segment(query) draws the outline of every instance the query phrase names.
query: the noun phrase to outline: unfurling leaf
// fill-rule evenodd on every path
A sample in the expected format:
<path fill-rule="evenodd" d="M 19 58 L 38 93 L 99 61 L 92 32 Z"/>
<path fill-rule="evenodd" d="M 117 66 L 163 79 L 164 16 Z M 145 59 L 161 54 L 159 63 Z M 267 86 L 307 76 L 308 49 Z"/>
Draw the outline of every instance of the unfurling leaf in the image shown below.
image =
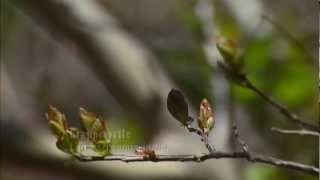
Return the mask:
<path fill-rule="evenodd" d="M 105 121 L 100 117 L 98 117 L 95 113 L 86 111 L 84 108 L 80 108 L 79 112 L 80 118 L 85 129 L 85 130 L 89 135 L 90 140 L 93 141 L 98 141 L 104 138 L 107 132 Z"/>
<path fill-rule="evenodd" d="M 54 134 L 57 138 L 56 146 L 64 152 L 71 154 L 79 154 L 78 149 L 79 144 L 80 140 L 80 132 L 77 128 L 69 127 L 68 126 L 65 115 L 58 110 L 54 106 L 49 106 L 48 112 L 46 116 L 49 122 L 48 123 L 50 128 Z M 106 123 L 102 118 L 91 112 L 87 112 L 84 108 L 80 108 L 80 118 L 86 132 L 86 136 L 90 141 L 93 145 L 93 150 L 98 154 L 105 156 L 111 154 L 111 141 L 108 137 Z"/>
<path fill-rule="evenodd" d="M 189 119 L 188 114 L 188 105 L 185 99 L 183 94 L 178 90 L 173 88 L 169 93 L 167 99 L 167 107 L 172 116 L 180 122 L 185 126 L 189 125 L 188 124 Z"/>
<path fill-rule="evenodd" d="M 49 106 L 49 108 L 48 112 L 46 116 L 49 122 L 48 123 L 50 128 L 54 134 L 57 138 L 56 146 L 61 150 L 67 153 L 73 154 L 77 153 L 77 150 L 79 142 L 79 131 L 75 128 L 70 128 L 68 127 L 65 115 L 62 113 L 56 108 L 52 106 Z"/>
<path fill-rule="evenodd" d="M 203 99 L 200 105 L 200 110 L 198 120 L 198 124 L 200 128 L 203 132 L 203 133 L 208 134 L 210 131 L 214 126 L 214 122 L 213 111 L 210 104 L 207 100 L 208 99 Z"/>
<path fill-rule="evenodd" d="M 49 121 L 48 124 L 50 128 L 54 135 L 58 138 L 62 136 L 67 132 L 65 130 L 58 122 L 54 121 Z"/>
<path fill-rule="evenodd" d="M 78 130 L 73 129 L 73 130 L 68 129 L 64 135 L 60 137 L 56 143 L 56 146 L 61 150 L 67 153 L 74 154 L 76 154 L 78 151 L 79 138 L 78 133 L 79 133 Z"/>
<path fill-rule="evenodd" d="M 58 109 L 52 106 L 49 106 L 48 112 L 46 115 L 46 117 L 48 121 L 49 126 L 52 131 L 56 137 L 59 137 L 66 133 L 67 128 L 68 128 L 66 120 L 65 115 L 61 113 Z"/>
<path fill-rule="evenodd" d="M 93 143 L 95 152 L 103 156 L 109 155 L 111 151 L 111 141 L 108 136 L 108 133 L 106 124 L 103 118 L 97 116 L 95 113 L 86 111 L 84 108 L 80 108 L 79 112 L 80 118 L 89 138 L 89 140 Z"/>

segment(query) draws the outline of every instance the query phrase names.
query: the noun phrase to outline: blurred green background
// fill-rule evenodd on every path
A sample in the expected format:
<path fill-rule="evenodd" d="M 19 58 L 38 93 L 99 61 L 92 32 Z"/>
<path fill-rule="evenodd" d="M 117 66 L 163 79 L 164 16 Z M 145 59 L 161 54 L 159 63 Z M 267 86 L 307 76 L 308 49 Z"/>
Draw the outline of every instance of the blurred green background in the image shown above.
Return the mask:
<path fill-rule="evenodd" d="M 0 35 L 1 47 L 1 125 L 3 129 L 1 136 L 1 167 L 3 179 L 84 179 L 94 177 L 98 179 L 205 179 L 285 180 L 316 179 L 318 178 L 299 172 L 262 164 L 254 164 L 236 160 L 213 160 L 209 163 L 197 164 L 175 164 L 165 165 L 139 164 L 95 163 L 84 165 L 75 162 L 68 166 L 63 165 L 69 159 L 54 147 L 54 139 L 48 129 L 44 116 L 48 104 L 53 104 L 66 113 L 71 125 L 78 126 L 78 107 L 84 107 L 106 117 L 109 127 L 114 131 L 124 129 L 130 133 L 130 138 L 123 141 L 115 139 L 114 143 L 125 145 L 150 144 L 161 144 L 167 147 L 166 154 L 188 153 L 187 147 L 192 147 L 189 152 L 206 152 L 197 138 L 189 134 L 167 114 L 165 103 L 167 94 L 172 87 L 177 87 L 185 93 L 195 115 L 202 99 L 207 98 L 212 102 L 214 109 L 221 104 L 234 107 L 234 113 L 239 123 L 240 132 L 248 143 L 252 151 L 302 163 L 318 166 L 319 161 L 318 146 L 318 138 L 309 136 L 285 135 L 272 132 L 270 127 L 278 127 L 286 129 L 296 129 L 300 127 L 286 121 L 286 118 L 250 90 L 231 83 L 219 75 L 216 64 L 208 61 L 208 51 L 203 50 L 208 39 L 204 30 L 204 25 L 196 11 L 207 9 L 201 8 L 201 3 L 213 5 L 208 13 L 212 15 L 213 28 L 222 36 L 234 39 L 244 53 L 245 71 L 248 77 L 257 87 L 312 123 L 319 124 L 317 102 L 318 16 L 318 6 L 316 1 L 282 0 L 243 0 L 236 2 L 229 0 L 135 0 L 98 0 L 92 1 L 117 23 L 106 24 L 111 30 L 102 34 L 100 29 L 85 29 L 85 33 L 92 34 L 92 40 L 100 33 L 97 43 L 106 39 L 107 45 L 91 47 L 106 47 L 105 57 L 106 77 L 100 75 L 102 70 L 83 62 L 95 59 L 84 55 L 81 42 L 61 35 L 65 30 L 56 24 L 50 25 L 50 19 L 40 19 L 46 16 L 50 5 L 35 8 L 37 3 L 33 1 L 17 1 L 1 0 L 1 31 Z M 219 147 L 231 150 L 235 148 L 230 137 L 230 120 L 221 118 L 214 130 L 216 134 L 212 135 L 213 143 Z M 233 89 L 232 99 L 217 96 L 216 91 L 225 91 L 216 81 L 223 81 Z M 52 145 L 45 148 L 35 148 L 43 142 Z M 94 21 L 88 16 L 83 16 L 83 23 Z M 70 22 L 66 17 L 60 21 Z M 230 171 L 234 171 L 229 176 L 225 173 Z M 218 108 L 217 113 L 224 111 Z"/>

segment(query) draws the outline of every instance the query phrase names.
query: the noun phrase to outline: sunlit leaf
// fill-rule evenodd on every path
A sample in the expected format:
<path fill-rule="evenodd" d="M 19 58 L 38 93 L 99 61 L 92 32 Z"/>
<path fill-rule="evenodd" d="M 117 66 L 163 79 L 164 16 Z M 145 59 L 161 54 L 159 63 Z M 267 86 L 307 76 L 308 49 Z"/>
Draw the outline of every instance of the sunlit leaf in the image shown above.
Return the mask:
<path fill-rule="evenodd" d="M 57 139 L 56 146 L 61 150 L 66 153 L 73 154 L 77 153 L 77 150 L 79 142 L 79 131 L 75 128 L 69 128 L 66 119 L 65 115 L 62 113 L 56 108 L 52 106 L 49 106 L 48 112 L 46 116 L 48 120 L 48 124 L 53 133 L 56 137 Z"/>
<path fill-rule="evenodd" d="M 56 108 L 50 105 L 48 110 L 48 114 L 47 112 L 46 116 L 49 122 L 53 121 L 57 123 L 56 124 L 60 126 L 65 131 L 68 127 L 66 120 L 65 115 L 62 113 Z"/>
<path fill-rule="evenodd" d="M 103 118 L 97 116 L 95 113 L 86 111 L 84 108 L 80 108 L 79 112 L 80 118 L 85 129 L 87 133 L 87 135 L 89 139 L 93 144 L 94 145 L 94 149 L 93 150 L 97 153 L 103 156 L 109 155 L 111 151 L 111 141 L 109 137 L 108 136 L 107 127 L 106 123 Z"/>
<path fill-rule="evenodd" d="M 56 145 L 59 149 L 67 153 L 74 154 L 78 152 L 78 148 L 79 140 L 78 136 L 77 136 L 72 132 L 69 130 L 67 130 L 67 133 L 62 136 L 57 140 Z"/>
<path fill-rule="evenodd" d="M 54 121 L 49 121 L 48 124 L 51 130 L 56 137 L 60 137 L 64 135 L 66 132 L 65 130 L 58 122 Z"/>

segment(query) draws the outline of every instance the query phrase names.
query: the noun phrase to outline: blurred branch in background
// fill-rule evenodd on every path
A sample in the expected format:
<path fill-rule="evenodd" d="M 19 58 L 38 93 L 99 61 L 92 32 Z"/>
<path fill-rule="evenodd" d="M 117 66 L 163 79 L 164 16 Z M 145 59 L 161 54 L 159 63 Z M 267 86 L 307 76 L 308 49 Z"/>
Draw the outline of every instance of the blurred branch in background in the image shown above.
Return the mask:
<path fill-rule="evenodd" d="M 80 54 L 84 55 L 83 61 L 101 81 L 104 85 L 128 112 L 137 115 L 137 119 L 142 119 L 144 123 L 146 132 L 146 138 L 150 140 L 152 132 L 157 130 L 158 118 L 164 115 L 160 113 L 161 102 L 161 98 L 163 90 L 161 89 L 157 79 L 164 76 L 159 69 L 151 68 L 154 63 L 153 59 L 156 58 L 136 40 L 126 32 L 120 29 L 114 19 L 100 6 L 95 1 L 87 0 L 78 0 L 80 1 L 67 0 L 57 1 L 53 0 L 43 1 L 27 0 L 25 4 L 30 14 L 59 35 L 74 43 L 78 49 Z M 168 81 L 161 81 L 161 83 L 168 83 Z"/>
<path fill-rule="evenodd" d="M 315 131 L 305 130 L 307 129 L 293 130 L 283 129 L 272 127 L 271 130 L 278 133 L 292 135 L 310 136 L 314 136 L 319 137 L 320 135 L 320 133 Z"/>
<path fill-rule="evenodd" d="M 304 53 L 307 57 L 306 59 L 308 63 L 314 64 L 314 61 L 311 55 L 309 50 L 296 38 L 285 28 L 280 24 L 278 23 L 270 17 L 266 15 L 262 15 L 262 19 L 270 23 L 282 36 L 282 37 L 286 38 L 289 42 L 295 46 Z"/>
<path fill-rule="evenodd" d="M 290 121 L 297 124 L 309 129 L 320 132 L 320 127 L 314 124 L 310 124 L 309 122 L 311 121 L 307 121 L 302 118 L 296 114 L 292 112 L 284 105 L 278 102 L 268 95 L 263 92 L 259 89 L 245 76 L 241 77 L 243 85 L 254 92 L 271 105 L 275 108 L 279 110 L 279 112 L 285 116 Z"/>

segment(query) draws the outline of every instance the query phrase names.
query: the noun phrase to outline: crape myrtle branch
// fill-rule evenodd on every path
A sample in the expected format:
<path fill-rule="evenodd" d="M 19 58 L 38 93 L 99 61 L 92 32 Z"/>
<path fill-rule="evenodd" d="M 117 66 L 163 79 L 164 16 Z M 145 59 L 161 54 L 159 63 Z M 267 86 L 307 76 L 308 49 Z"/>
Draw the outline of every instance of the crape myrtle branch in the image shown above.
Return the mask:
<path fill-rule="evenodd" d="M 223 59 L 218 61 L 217 64 L 222 70 L 227 78 L 231 81 L 249 89 L 258 95 L 267 102 L 274 107 L 290 121 L 311 130 L 315 131 L 320 132 L 320 127 L 316 125 L 311 124 L 304 120 L 296 114 L 290 111 L 286 106 L 282 104 L 263 92 L 251 82 L 243 71 L 244 63 L 245 58 L 244 58 L 236 44 L 236 42 L 231 39 L 225 38 L 219 38 L 217 43 L 217 47 Z"/>
<path fill-rule="evenodd" d="M 260 163 L 269 164 L 274 166 L 287 168 L 300 171 L 314 175 L 319 175 L 319 168 L 312 166 L 299 163 L 291 161 L 287 161 L 268 156 L 258 155 L 252 153 L 248 151 L 248 147 L 245 142 L 240 139 L 238 129 L 236 123 L 237 122 L 233 122 L 233 132 L 234 136 L 242 148 L 242 151 L 231 152 L 227 152 L 217 151 L 213 149 L 213 151 L 209 150 L 209 154 L 197 155 L 160 155 L 158 154 L 152 158 L 148 156 L 128 155 L 112 155 L 103 157 L 99 156 L 75 156 L 78 160 L 82 162 L 103 161 L 120 161 L 128 163 L 131 162 L 191 162 L 201 162 L 212 159 L 228 158 L 239 159 L 245 159 L 250 162 L 256 163 Z M 200 136 L 203 137 L 201 130 L 192 127 L 188 124 L 187 128 L 191 133 L 195 133 Z M 211 147 L 208 142 L 204 142 L 207 146 Z"/>
<path fill-rule="evenodd" d="M 183 93 L 179 90 L 175 88 L 174 88 L 168 93 L 167 102 L 167 108 L 170 113 L 174 118 L 176 120 L 190 132 L 198 135 L 201 137 L 201 141 L 203 142 L 210 153 L 214 152 L 215 150 L 213 146 L 209 144 L 208 139 L 209 132 L 213 127 L 214 123 L 212 110 L 209 104 L 206 99 L 203 99 L 201 103 L 200 104 L 200 108 L 199 117 L 196 119 L 198 123 L 199 127 L 199 128 L 192 127 L 192 125 L 191 125 L 195 120 L 195 118 L 194 118 L 189 115 L 189 111 L 188 104 L 185 98 Z"/>
<path fill-rule="evenodd" d="M 258 95 L 263 99 L 274 107 L 278 109 L 280 113 L 284 115 L 289 120 L 294 123 L 298 124 L 308 129 L 315 131 L 320 132 L 320 127 L 313 124 L 308 123 L 296 114 L 292 112 L 290 112 L 288 108 L 284 105 L 278 102 L 274 99 L 263 92 L 258 88 L 245 76 L 242 78 L 243 82 L 244 80 L 243 85 L 254 92 Z"/>
<path fill-rule="evenodd" d="M 201 162 L 212 159 L 228 158 L 237 159 L 245 159 L 250 162 L 256 163 L 260 163 L 269 164 L 274 166 L 287 168 L 304 172 L 313 175 L 318 175 L 320 170 L 316 167 L 295 162 L 283 160 L 271 157 L 259 155 L 255 155 L 247 152 L 242 151 L 236 152 L 226 152 L 216 151 L 211 153 L 200 155 L 156 155 L 155 157 L 151 158 L 147 156 L 131 155 L 112 155 L 103 157 L 99 156 L 88 156 L 84 157 L 80 156 L 73 156 L 77 159 L 82 162 L 106 161 L 119 161 L 128 163 L 131 162 Z"/>
<path fill-rule="evenodd" d="M 99 156 L 84 156 L 72 155 L 81 162 L 106 161 L 119 161 L 128 163 L 131 162 L 201 162 L 212 159 L 228 158 L 237 159 L 244 159 L 250 162 L 257 163 L 262 163 L 271 165 L 300 171 L 313 175 L 317 176 L 320 170 L 317 167 L 303 164 L 291 161 L 287 161 L 268 156 L 259 155 L 249 152 L 247 144 L 241 140 L 238 130 L 237 125 L 235 119 L 232 125 L 233 131 L 232 131 L 235 138 L 242 148 L 242 151 L 228 152 L 216 151 L 207 141 L 203 139 L 204 135 L 200 129 L 194 128 L 189 124 L 186 126 L 190 133 L 194 133 L 202 137 L 202 140 L 205 144 L 209 151 L 209 153 L 201 155 L 163 155 L 157 154 L 154 156 L 136 155 L 114 154 L 105 157 Z"/>
<path fill-rule="evenodd" d="M 257 94 L 274 107 L 278 109 L 283 115 L 287 117 L 287 119 L 304 127 L 312 130 L 316 131 L 316 133 L 320 132 L 320 127 L 307 123 L 295 114 L 289 111 L 287 107 L 279 103 L 272 98 L 265 94 L 254 85 L 249 80 L 246 75 L 240 72 L 241 70 L 234 67 L 241 66 L 235 61 L 225 60 L 225 63 L 221 62 L 218 62 L 219 67 L 223 70 L 227 78 L 251 90 Z M 249 152 L 247 144 L 240 138 L 239 132 L 237 126 L 235 118 L 232 122 L 232 132 L 236 140 L 240 145 L 242 147 L 242 151 L 248 161 L 265 163 L 277 166 L 285 167 L 289 168 L 303 171 L 311 174 L 318 175 L 319 173 L 319 168 L 294 162 L 286 161 L 278 159 L 271 157 L 257 155 L 253 155 Z M 220 49 L 220 51 L 226 58 L 230 58 L 232 56 L 227 56 L 229 52 L 225 51 L 225 49 Z M 235 60 L 234 56 L 232 60 Z"/>
<path fill-rule="evenodd" d="M 216 151 L 214 147 L 213 146 L 209 144 L 208 140 L 208 136 L 203 133 L 200 129 L 192 127 L 189 123 L 186 127 L 187 129 L 190 133 L 194 133 L 201 137 L 201 141 L 204 143 L 206 147 L 210 154 L 211 153 L 212 153 Z M 189 117 L 190 119 L 192 118 L 190 117 Z M 193 119 L 192 120 L 193 122 Z"/>
<path fill-rule="evenodd" d="M 232 132 L 235 139 L 238 143 L 242 149 L 243 153 L 244 152 L 250 153 L 248 151 L 248 146 L 240 137 L 238 128 L 236 122 L 235 118 L 233 118 L 232 127 Z"/>
<path fill-rule="evenodd" d="M 236 118 L 233 118 L 232 123 L 232 132 L 235 139 L 238 142 L 242 149 L 242 152 L 246 155 L 246 159 L 251 162 L 257 162 L 269 164 L 276 166 L 289 168 L 291 169 L 300 170 L 314 175 L 318 175 L 320 170 L 316 167 L 298 163 L 297 162 L 287 161 L 271 157 L 259 155 L 253 155 L 249 150 L 248 146 L 245 141 L 242 140 L 240 136 L 236 120 Z M 310 133 L 307 135 L 311 135 L 311 133 L 318 134 L 320 133 L 316 132 L 308 131 L 303 129 L 305 134 Z M 273 130 L 277 131 L 281 131 L 284 132 L 280 129 L 272 128 Z"/>
<path fill-rule="evenodd" d="M 195 120 L 188 115 L 188 107 L 183 95 L 180 91 L 173 89 L 168 96 L 168 108 L 170 112 L 180 123 L 187 128 L 189 132 L 199 135 L 210 153 L 202 155 L 164 155 L 156 154 L 154 150 L 150 149 L 140 149 L 135 151 L 136 155 L 120 155 L 112 154 L 110 150 L 111 142 L 107 139 L 98 139 L 98 141 L 89 138 L 94 144 L 94 150 L 99 156 L 84 156 L 76 150 L 80 140 L 75 135 L 80 131 L 76 128 L 68 126 L 66 118 L 59 110 L 54 107 L 50 106 L 47 115 L 49 126 L 57 138 L 57 147 L 61 150 L 71 155 L 80 161 L 84 162 L 89 161 L 119 161 L 128 162 L 149 161 L 153 162 L 170 161 L 188 161 L 201 162 L 209 159 L 228 158 L 245 159 L 250 162 L 258 162 L 286 168 L 298 170 L 307 173 L 315 175 L 319 174 L 319 168 L 312 166 L 290 161 L 283 160 L 267 156 L 257 155 L 255 153 L 249 152 L 248 147 L 245 142 L 241 140 L 235 118 L 232 123 L 232 132 L 236 140 L 242 146 L 242 151 L 228 152 L 217 151 L 208 143 L 208 135 L 213 126 L 214 120 L 210 105 L 205 98 L 201 103 L 198 121 L 199 129 L 191 126 L 190 124 Z M 80 108 L 79 114 L 83 124 L 90 132 L 94 127 L 98 133 L 104 133 L 107 131 L 105 122 L 97 115 L 82 108 Z M 200 124 L 204 122 L 209 124 Z"/>
<path fill-rule="evenodd" d="M 315 131 L 312 131 L 304 129 L 294 130 L 284 129 L 272 127 L 271 130 L 278 133 L 285 134 L 297 135 L 306 136 L 310 136 L 319 137 L 320 135 L 320 133 Z"/>

